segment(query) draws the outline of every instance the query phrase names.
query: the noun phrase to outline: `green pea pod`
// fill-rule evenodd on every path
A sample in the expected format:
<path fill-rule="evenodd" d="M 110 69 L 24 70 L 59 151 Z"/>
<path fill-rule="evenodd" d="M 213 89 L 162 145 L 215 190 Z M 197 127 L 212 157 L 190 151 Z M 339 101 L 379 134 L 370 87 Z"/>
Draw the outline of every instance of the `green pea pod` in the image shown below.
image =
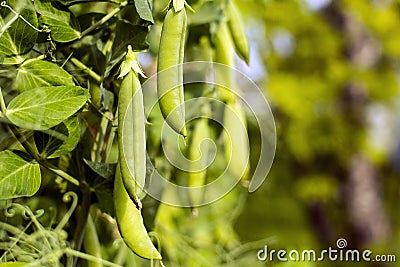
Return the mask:
<path fill-rule="evenodd" d="M 156 260 L 161 260 L 161 255 L 152 243 L 150 238 L 144 225 L 142 216 L 140 211 L 135 204 L 130 198 L 124 186 L 119 168 L 117 168 L 114 186 L 114 199 L 115 213 L 120 234 L 127 245 L 134 253 L 143 258 Z"/>
<path fill-rule="evenodd" d="M 93 220 L 91 215 L 89 214 L 86 226 L 85 234 L 83 242 L 84 248 L 85 248 L 85 252 L 96 257 L 100 259 L 102 259 L 101 252 L 101 247 Z M 89 261 L 88 259 L 87 263 L 87 267 L 102 267 L 103 265 L 102 263 L 94 261 Z"/>
<path fill-rule="evenodd" d="M 227 12 L 229 29 L 232 37 L 235 49 L 238 55 L 248 64 L 249 62 L 249 46 L 247 37 L 245 31 L 243 21 L 238 10 L 236 6 L 232 0 L 229 0 L 226 11 Z"/>
<path fill-rule="evenodd" d="M 249 142 L 246 127 L 246 120 L 245 116 L 244 111 L 239 100 L 234 102 L 228 102 L 224 112 L 224 116 L 223 120 L 225 129 L 227 132 L 224 137 L 225 156 L 228 163 L 228 170 L 233 177 L 237 178 L 246 179 L 248 175 L 250 169 L 249 158 L 249 151 L 250 153 Z"/>
<path fill-rule="evenodd" d="M 129 194 L 138 204 L 141 208 L 139 196 L 142 192 L 145 183 L 146 171 L 146 156 L 145 117 L 142 91 L 140 82 L 137 75 L 132 66 L 124 77 L 120 87 L 118 105 L 118 138 L 120 165 L 123 182 Z M 129 66 L 133 65 L 137 66 L 137 61 L 134 60 L 130 50 L 127 55 L 127 60 L 124 62 L 131 62 Z"/>
<path fill-rule="evenodd" d="M 166 121 L 176 132 L 182 134 L 185 138 L 187 134 L 185 124 L 185 111 L 184 102 L 183 79 L 183 67 L 182 65 L 184 57 L 185 34 L 187 25 L 187 18 L 185 8 L 182 9 L 176 13 L 172 7 L 171 9 L 169 9 L 165 18 L 161 34 L 158 61 L 157 90 L 159 99 L 159 103 L 162 114 Z"/>
<path fill-rule="evenodd" d="M 216 50 L 215 57 L 215 62 L 225 65 L 225 67 L 217 65 L 215 67 L 215 76 L 216 88 L 220 96 L 221 100 L 227 102 L 231 102 L 236 101 L 237 97 L 235 93 L 232 91 L 233 87 L 233 81 L 232 72 L 228 67 L 234 67 L 234 59 L 232 53 L 232 44 L 231 37 L 228 31 L 227 23 L 222 23 L 219 28 L 215 35 L 214 41 Z"/>
<path fill-rule="evenodd" d="M 188 157 L 191 162 L 190 167 L 191 170 L 188 175 L 188 187 L 199 187 L 204 185 L 206 181 L 206 177 L 207 173 L 206 168 L 207 159 L 209 148 L 203 146 L 203 150 L 200 150 L 200 145 L 202 141 L 210 137 L 210 131 L 207 118 L 202 117 L 197 120 L 195 125 L 191 139 L 188 153 Z M 193 190 L 189 189 L 189 199 L 194 207 L 199 205 L 202 201 L 204 192 L 200 189 L 194 188 Z"/>

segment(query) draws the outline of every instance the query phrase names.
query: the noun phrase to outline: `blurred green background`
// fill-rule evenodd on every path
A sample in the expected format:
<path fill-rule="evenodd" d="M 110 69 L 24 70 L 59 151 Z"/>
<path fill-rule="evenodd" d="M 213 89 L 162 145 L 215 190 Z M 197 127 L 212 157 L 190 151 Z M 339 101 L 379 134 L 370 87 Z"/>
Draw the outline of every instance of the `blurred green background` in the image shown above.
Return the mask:
<path fill-rule="evenodd" d="M 400 191 L 399 182 L 400 160 L 399 128 L 400 124 L 399 109 L 400 3 L 396 1 L 373 1 L 357 0 L 339 1 L 309 0 L 305 1 L 241 1 L 241 8 L 246 14 L 247 30 L 251 39 L 251 65 L 247 71 L 264 89 L 274 113 L 278 135 L 276 157 L 267 181 L 258 191 L 248 196 L 246 207 L 234 227 L 242 240 L 252 241 L 267 237 L 274 239 L 268 245 L 274 249 L 323 249 L 329 246 L 336 248 L 336 239 L 343 238 L 347 239 L 349 248 L 370 249 L 375 253 L 398 254 L 400 247 L 400 230 L 398 204 Z M 349 266 L 350 263 L 322 263 L 303 265 L 308 266 Z M 395 264 L 372 263 L 371 266 L 400 266 Z M 304 266 L 298 262 L 295 266 Z M 367 266 L 366 262 L 359 266 Z"/>

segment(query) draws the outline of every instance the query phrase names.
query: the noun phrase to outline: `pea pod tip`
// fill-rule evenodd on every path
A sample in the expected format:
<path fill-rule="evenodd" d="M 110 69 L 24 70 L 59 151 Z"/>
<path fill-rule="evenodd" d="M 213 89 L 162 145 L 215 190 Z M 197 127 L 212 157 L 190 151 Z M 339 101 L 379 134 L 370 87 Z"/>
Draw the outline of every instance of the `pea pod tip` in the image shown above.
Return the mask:
<path fill-rule="evenodd" d="M 186 127 L 183 127 L 180 133 L 183 137 L 184 139 L 185 141 L 187 137 L 187 131 Z"/>

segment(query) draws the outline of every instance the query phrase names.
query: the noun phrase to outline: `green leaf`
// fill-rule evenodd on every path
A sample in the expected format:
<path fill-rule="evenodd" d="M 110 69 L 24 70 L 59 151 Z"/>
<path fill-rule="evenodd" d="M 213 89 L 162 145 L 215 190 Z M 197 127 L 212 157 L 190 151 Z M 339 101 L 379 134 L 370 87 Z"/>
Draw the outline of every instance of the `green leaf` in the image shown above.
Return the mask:
<path fill-rule="evenodd" d="M 98 201 L 98 205 L 101 211 L 113 215 L 114 213 L 113 189 L 113 183 L 114 182 L 105 180 L 102 178 L 98 177 L 93 181 L 92 186 L 93 188 Z"/>
<path fill-rule="evenodd" d="M 77 116 L 74 116 L 69 118 L 63 122 L 50 129 L 41 131 L 36 131 L 34 134 L 35 142 L 39 152 L 42 158 L 56 158 L 66 154 L 73 150 L 79 142 L 80 138 L 79 120 Z"/>
<path fill-rule="evenodd" d="M 154 22 L 151 9 L 150 8 L 149 3 L 146 1 L 148 0 L 136 0 L 134 1 L 136 9 L 141 19 L 142 18 L 144 20 L 154 23 Z"/>
<path fill-rule="evenodd" d="M 111 179 L 114 175 L 115 171 L 115 165 L 117 164 L 102 163 L 90 161 L 86 159 L 83 159 L 86 164 L 95 172 L 102 177 L 107 179 Z"/>
<path fill-rule="evenodd" d="M 116 28 L 116 36 L 113 43 L 112 50 L 112 58 L 116 58 L 123 54 L 124 56 L 127 49 L 127 45 L 131 45 L 133 51 L 142 51 L 148 48 L 148 43 L 145 41 L 149 31 L 148 27 L 136 25 L 126 22 L 122 21 L 118 21 Z"/>
<path fill-rule="evenodd" d="M 112 70 L 117 64 L 121 62 L 125 55 L 127 50 L 127 46 L 131 45 L 133 51 L 142 51 L 148 49 L 148 44 L 146 41 L 147 36 L 149 31 L 148 27 L 130 24 L 129 22 L 119 21 L 118 20 L 116 28 L 116 35 L 112 47 L 111 56 L 106 68 L 105 72 L 104 77 L 108 78 Z"/>
<path fill-rule="evenodd" d="M 27 161 L 11 151 L 7 150 L 0 152 L 0 199 L 6 199 L 19 197 L 26 196 L 31 196 L 35 194 L 38 190 L 40 186 L 41 181 L 41 177 L 39 164 L 33 161 Z"/>
<path fill-rule="evenodd" d="M 80 140 L 80 135 L 79 120 L 77 116 L 73 116 L 64 121 L 63 124 L 67 127 L 68 133 L 68 135 L 64 142 L 55 152 L 51 154 L 48 158 L 55 158 L 68 153 L 74 149 L 76 147 Z"/>
<path fill-rule="evenodd" d="M 34 1 L 37 12 L 41 14 L 39 21 L 49 27 L 51 31 L 51 35 L 54 40 L 60 42 L 69 42 L 79 38 L 81 36 L 79 23 L 73 14 L 64 6 L 57 2 L 50 0 L 43 0 L 39 1 Z"/>
<path fill-rule="evenodd" d="M 99 21 L 106 15 L 108 15 L 104 13 L 90 12 L 77 16 L 77 19 L 81 29 L 82 32 L 92 26 Z M 102 29 L 109 27 L 113 24 L 118 20 L 116 17 L 113 17 L 106 22 L 104 24 L 98 25 L 95 30 L 93 30 L 92 34 Z"/>
<path fill-rule="evenodd" d="M 199 25 L 211 23 L 220 21 L 223 16 L 224 16 L 223 11 L 219 2 L 209 1 L 210 2 L 205 2 L 199 7 L 194 7 L 196 11 L 197 12 L 188 12 L 189 22 L 190 20 L 190 25 Z"/>
<path fill-rule="evenodd" d="M 22 63 L 25 57 L 25 54 L 29 52 L 35 44 L 38 34 L 37 30 L 36 30 L 30 26 L 8 8 L 3 5 L 0 9 L 0 62 L 3 64 L 18 64 Z M 32 25 L 37 28 L 38 26 L 38 20 L 32 2 L 28 0 L 10 0 L 5 3 Z"/>
<path fill-rule="evenodd" d="M 20 66 L 18 70 L 17 76 L 14 85 L 15 89 L 19 90 L 21 92 L 39 87 L 49 86 L 54 85 L 64 85 L 75 86 L 71 75 L 62 68 L 53 63 L 47 61 L 39 60 L 31 60 L 33 61 L 28 61 Z"/>
<path fill-rule="evenodd" d="M 68 134 L 68 131 L 65 125 L 62 123 L 50 129 L 41 131 L 34 131 L 34 140 L 41 159 L 46 158 L 55 151 L 62 145 Z"/>
<path fill-rule="evenodd" d="M 22 128 L 36 130 L 46 130 L 60 123 L 70 117 L 84 105 L 90 96 L 88 90 L 77 86 L 51 86 L 49 87 L 41 87 L 26 91 L 20 94 L 9 103 L 6 113 L 6 117 L 14 124 Z"/>

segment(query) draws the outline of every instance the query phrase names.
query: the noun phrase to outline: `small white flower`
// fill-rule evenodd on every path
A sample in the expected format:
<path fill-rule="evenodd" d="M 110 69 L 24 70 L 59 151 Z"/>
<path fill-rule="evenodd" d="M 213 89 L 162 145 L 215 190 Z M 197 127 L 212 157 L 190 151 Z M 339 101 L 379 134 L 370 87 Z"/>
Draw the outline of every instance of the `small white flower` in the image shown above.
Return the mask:
<path fill-rule="evenodd" d="M 185 1 L 183 0 L 173 0 L 173 5 L 175 12 L 178 12 L 183 9 L 185 5 Z"/>
<path fill-rule="evenodd" d="M 125 59 L 122 63 L 120 67 L 120 73 L 118 77 L 119 78 L 123 77 L 128 74 L 131 69 L 136 73 L 139 73 L 143 78 L 147 78 L 146 77 L 138 61 L 138 52 L 133 52 L 132 49 L 131 45 L 128 46 L 128 51 L 125 57 Z"/>

